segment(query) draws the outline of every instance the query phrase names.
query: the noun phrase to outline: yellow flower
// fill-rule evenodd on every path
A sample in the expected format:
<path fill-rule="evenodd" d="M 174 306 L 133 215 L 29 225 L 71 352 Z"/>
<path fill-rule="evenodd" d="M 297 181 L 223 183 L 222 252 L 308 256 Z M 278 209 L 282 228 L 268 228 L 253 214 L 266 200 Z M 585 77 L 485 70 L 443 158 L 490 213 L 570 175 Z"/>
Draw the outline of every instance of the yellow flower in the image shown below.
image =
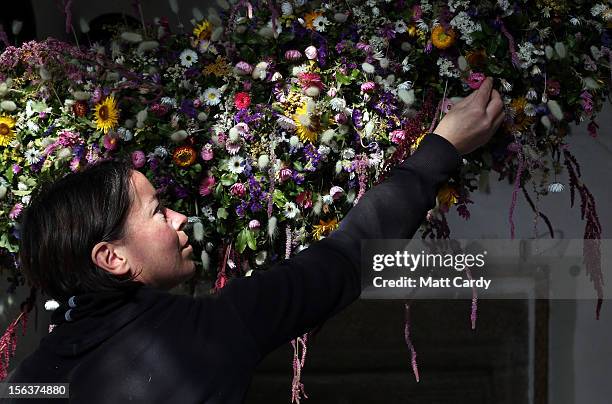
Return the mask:
<path fill-rule="evenodd" d="M 313 23 L 315 19 L 323 15 L 321 12 L 320 12 L 312 11 L 314 12 L 307 13 L 304 18 L 305 24 L 306 29 L 314 30 L 314 26 Z"/>
<path fill-rule="evenodd" d="M 313 226 L 313 233 L 312 231 L 313 236 L 316 240 L 320 240 L 321 236 L 329 234 L 332 230 L 336 229 L 339 225 L 336 218 L 334 218 L 327 221 L 320 220 L 319 224 Z"/>
<path fill-rule="evenodd" d="M 186 145 L 185 146 L 181 146 L 176 149 L 173 154 L 173 160 L 175 164 L 181 167 L 187 167 L 191 165 L 196 161 L 197 155 L 196 151 L 190 146 Z"/>
<path fill-rule="evenodd" d="M 218 56 L 215 62 L 205 66 L 202 72 L 205 75 L 214 75 L 218 77 L 222 77 L 230 74 L 231 70 L 224 57 Z"/>
<path fill-rule="evenodd" d="M 441 25 L 437 25 L 432 29 L 431 39 L 434 46 L 439 49 L 444 49 L 448 48 L 454 44 L 456 36 L 455 32 L 450 26 L 447 30 Z"/>
<path fill-rule="evenodd" d="M 439 191 L 437 197 L 439 203 L 447 208 L 451 206 L 456 203 L 457 203 L 458 199 L 458 195 L 457 190 L 447 184 L 444 184 Z"/>
<path fill-rule="evenodd" d="M 0 118 L 0 146 L 6 146 L 12 141 L 15 136 L 13 129 L 15 125 L 15 121 L 11 116 L 2 115 Z"/>
<path fill-rule="evenodd" d="M 423 132 L 418 138 L 416 138 L 414 142 L 411 146 L 412 149 L 415 150 L 419 147 L 420 143 L 423 139 L 426 136 L 427 132 Z"/>
<path fill-rule="evenodd" d="M 317 140 L 318 135 L 320 127 L 320 122 L 318 117 L 308 112 L 308 108 L 306 103 L 304 103 L 298 108 L 293 116 L 293 120 L 296 125 L 296 130 L 299 138 L 303 142 L 307 140 L 313 143 Z"/>
<path fill-rule="evenodd" d="M 513 100 L 510 104 L 511 108 L 515 113 L 513 118 L 512 123 L 506 124 L 505 126 L 510 132 L 517 131 L 523 132 L 531 126 L 534 122 L 534 118 L 526 115 L 524 109 L 527 104 L 527 100 L 523 97 L 518 97 Z"/>
<path fill-rule="evenodd" d="M 102 131 L 106 134 L 111 129 L 115 128 L 118 124 L 119 116 L 119 111 L 115 100 L 113 96 L 111 96 L 106 98 L 103 102 L 95 106 L 95 115 L 94 113 L 97 129 Z"/>
<path fill-rule="evenodd" d="M 196 25 L 193 31 L 193 34 L 197 39 L 202 40 L 206 40 L 210 38 L 212 33 L 212 25 L 209 21 L 205 20 L 200 23 L 201 24 Z"/>

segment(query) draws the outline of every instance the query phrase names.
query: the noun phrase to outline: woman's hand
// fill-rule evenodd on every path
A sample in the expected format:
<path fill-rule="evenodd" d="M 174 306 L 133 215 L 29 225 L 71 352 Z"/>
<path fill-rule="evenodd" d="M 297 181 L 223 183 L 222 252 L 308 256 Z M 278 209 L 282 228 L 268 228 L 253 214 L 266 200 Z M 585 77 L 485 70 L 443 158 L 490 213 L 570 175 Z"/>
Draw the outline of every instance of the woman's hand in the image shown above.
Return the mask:
<path fill-rule="evenodd" d="M 488 76 L 480 87 L 465 98 L 453 106 L 440 122 L 434 131 L 434 133 L 443 137 L 452 143 L 461 155 L 467 154 L 487 143 L 505 118 L 501 96 L 497 90 L 492 89 L 492 79 Z"/>

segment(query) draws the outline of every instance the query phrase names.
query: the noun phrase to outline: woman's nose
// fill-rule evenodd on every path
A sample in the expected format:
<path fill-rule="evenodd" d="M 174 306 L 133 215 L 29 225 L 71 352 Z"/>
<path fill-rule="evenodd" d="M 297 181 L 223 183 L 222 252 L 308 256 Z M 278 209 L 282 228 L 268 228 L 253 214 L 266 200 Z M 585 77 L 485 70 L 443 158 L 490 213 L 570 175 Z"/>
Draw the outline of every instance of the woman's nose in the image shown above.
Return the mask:
<path fill-rule="evenodd" d="M 172 222 L 173 226 L 176 230 L 177 231 L 183 230 L 188 220 L 187 216 L 184 215 L 171 209 L 167 209 L 171 212 L 172 218 Z"/>

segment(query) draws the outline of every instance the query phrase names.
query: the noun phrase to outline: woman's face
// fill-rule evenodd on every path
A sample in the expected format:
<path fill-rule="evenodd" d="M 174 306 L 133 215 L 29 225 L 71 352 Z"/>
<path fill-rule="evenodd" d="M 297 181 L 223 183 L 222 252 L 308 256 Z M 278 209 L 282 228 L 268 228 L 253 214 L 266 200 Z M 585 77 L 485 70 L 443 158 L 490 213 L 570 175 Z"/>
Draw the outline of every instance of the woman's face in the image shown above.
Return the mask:
<path fill-rule="evenodd" d="M 182 230 L 187 221 L 187 217 L 168 208 L 164 208 L 157 199 L 155 189 L 145 176 L 138 171 L 134 170 L 131 177 L 134 197 L 126 224 L 126 235 L 123 240 L 123 251 L 132 273 L 142 272 L 134 279 L 154 287 L 162 289 L 169 289 L 188 279 L 194 274 L 195 264 L 192 258 L 193 249 L 189 243 L 187 234 Z"/>

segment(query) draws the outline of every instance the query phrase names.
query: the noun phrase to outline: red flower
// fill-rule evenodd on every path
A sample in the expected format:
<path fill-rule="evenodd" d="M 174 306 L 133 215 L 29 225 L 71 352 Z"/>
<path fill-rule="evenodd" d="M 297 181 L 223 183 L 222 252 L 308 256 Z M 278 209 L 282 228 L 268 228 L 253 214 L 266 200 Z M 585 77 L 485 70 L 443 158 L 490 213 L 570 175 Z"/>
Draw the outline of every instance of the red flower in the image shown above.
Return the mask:
<path fill-rule="evenodd" d="M 240 110 L 248 108 L 251 102 L 251 100 L 249 94 L 245 92 L 240 92 L 235 95 L 235 107 Z"/>

